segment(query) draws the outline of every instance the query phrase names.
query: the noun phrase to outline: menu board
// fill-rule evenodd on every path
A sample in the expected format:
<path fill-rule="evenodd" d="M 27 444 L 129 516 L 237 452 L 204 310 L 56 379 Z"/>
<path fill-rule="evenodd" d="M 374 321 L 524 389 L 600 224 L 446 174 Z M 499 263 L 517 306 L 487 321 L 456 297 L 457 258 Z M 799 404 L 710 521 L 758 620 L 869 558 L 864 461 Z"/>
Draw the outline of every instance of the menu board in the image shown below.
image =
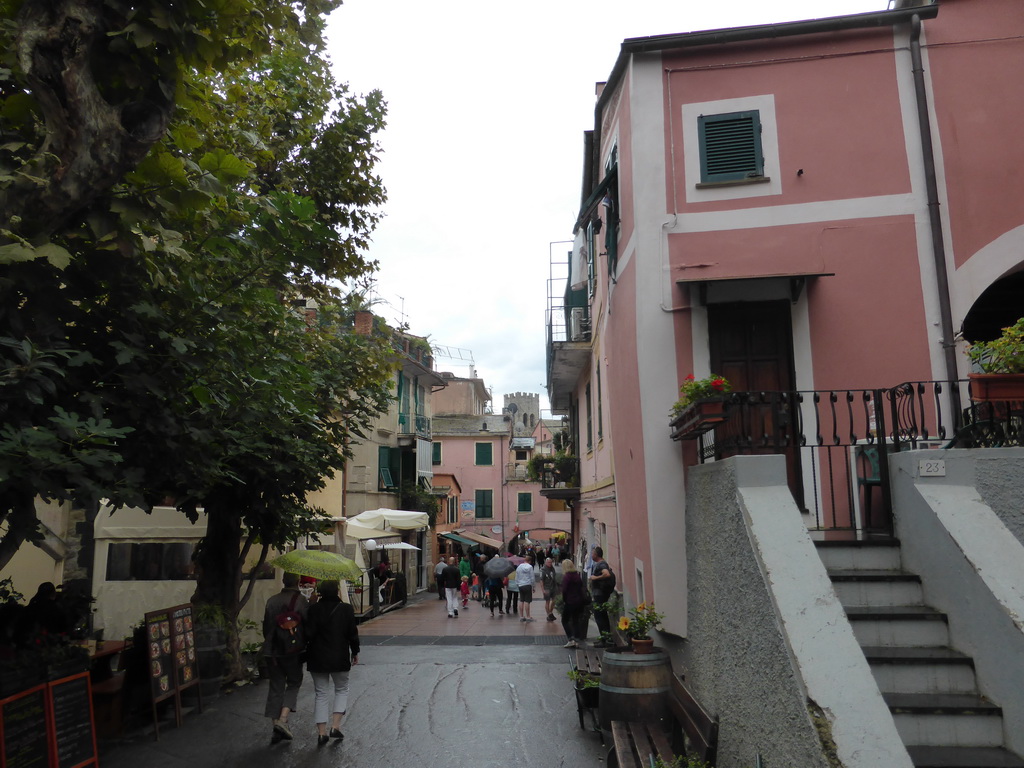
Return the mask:
<path fill-rule="evenodd" d="M 49 737 L 46 686 L 41 685 L 0 701 L 0 765 L 4 768 L 46 768 L 49 763 Z"/>
<path fill-rule="evenodd" d="M 51 698 L 56 748 L 56 768 L 73 768 L 96 762 L 96 749 L 92 717 L 91 700 L 88 671 L 83 673 L 54 682 L 49 685 Z"/>
<path fill-rule="evenodd" d="M 199 680 L 191 604 L 185 604 L 160 611 L 145 613 L 147 667 L 149 672 L 153 701 L 160 701 L 175 694 L 179 690 L 198 684 Z"/>

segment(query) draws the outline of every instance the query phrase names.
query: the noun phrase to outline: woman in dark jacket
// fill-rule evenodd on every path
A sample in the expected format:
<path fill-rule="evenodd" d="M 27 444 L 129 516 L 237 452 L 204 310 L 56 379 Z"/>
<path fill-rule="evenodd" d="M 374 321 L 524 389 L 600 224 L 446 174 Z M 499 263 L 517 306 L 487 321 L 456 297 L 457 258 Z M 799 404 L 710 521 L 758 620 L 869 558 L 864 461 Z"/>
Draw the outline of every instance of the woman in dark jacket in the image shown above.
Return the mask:
<path fill-rule="evenodd" d="M 587 611 L 586 606 L 587 594 L 580 575 L 573 561 L 567 559 L 562 562 L 562 573 L 561 592 L 563 600 L 562 626 L 568 637 L 568 641 L 564 647 L 569 648 L 575 648 L 585 644 L 586 636 L 586 623 Z"/>
<path fill-rule="evenodd" d="M 307 635 L 306 663 L 313 680 L 315 691 L 314 717 L 318 731 L 318 747 L 326 744 L 330 738 L 344 739 L 340 728 L 342 717 L 346 713 L 349 688 L 349 674 L 352 664 L 358 663 L 359 639 L 354 612 L 351 605 L 340 601 L 338 581 L 321 581 L 318 585 L 320 599 L 309 608 L 304 627 Z M 327 718 L 329 711 L 333 717 L 329 735 L 327 729 Z M 331 684 L 333 683 L 333 709 L 331 705 Z"/>

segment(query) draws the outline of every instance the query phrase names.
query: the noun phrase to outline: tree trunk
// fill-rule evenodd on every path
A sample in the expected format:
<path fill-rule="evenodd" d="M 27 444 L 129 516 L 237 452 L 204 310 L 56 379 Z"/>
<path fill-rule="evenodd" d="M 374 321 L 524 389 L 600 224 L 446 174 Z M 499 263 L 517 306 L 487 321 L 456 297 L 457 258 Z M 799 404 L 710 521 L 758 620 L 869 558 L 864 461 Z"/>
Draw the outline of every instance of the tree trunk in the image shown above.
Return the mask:
<path fill-rule="evenodd" d="M 240 650 L 240 642 L 237 621 L 240 608 L 239 601 L 242 579 L 239 559 L 242 543 L 242 530 L 241 515 L 236 512 L 231 501 L 212 498 L 206 502 L 207 531 L 197 551 L 197 581 L 196 590 L 192 598 L 193 603 L 215 605 L 223 611 L 227 630 L 227 664 L 225 672 L 225 683 L 243 678 Z"/>

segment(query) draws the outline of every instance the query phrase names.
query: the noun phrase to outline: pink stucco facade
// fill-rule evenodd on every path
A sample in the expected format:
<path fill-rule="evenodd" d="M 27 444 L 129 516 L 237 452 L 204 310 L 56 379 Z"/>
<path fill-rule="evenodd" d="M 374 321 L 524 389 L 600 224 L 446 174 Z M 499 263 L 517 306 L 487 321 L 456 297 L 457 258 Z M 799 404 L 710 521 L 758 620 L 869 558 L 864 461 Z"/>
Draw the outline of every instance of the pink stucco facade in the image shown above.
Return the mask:
<path fill-rule="evenodd" d="M 673 633 L 686 634 L 685 467 L 695 456 L 669 438 L 668 414 L 685 376 L 712 373 L 716 327 L 734 306 L 783 305 L 793 390 L 888 388 L 903 382 L 960 379 L 969 371 L 966 355 L 952 361 L 946 350 L 959 340 L 942 336 L 944 314 L 956 332 L 978 307 L 983 293 L 1024 266 L 1024 145 L 1016 139 L 1024 114 L 1019 72 L 1024 70 L 1024 19 L 1018 0 L 947 0 L 919 9 L 928 125 L 932 135 L 942 241 L 930 231 L 927 165 L 912 71 L 910 6 L 870 15 L 871 24 L 791 24 L 786 34 L 696 33 L 626 41 L 609 81 L 599 93 L 592 157 L 595 187 L 605 180 L 605 168 L 618 175 L 609 187 L 618 197 L 617 262 L 608 264 L 608 248 L 596 249 L 595 281 L 585 294 L 591 320 L 589 362 L 572 385 L 570 408 L 582 470 L 574 526 L 588 546 L 603 545 L 628 604 L 656 598 Z M 738 182 L 710 183 L 702 176 L 699 122 L 705 115 L 756 113 L 764 170 Z M 577 227 L 599 220 L 605 233 L 616 224 L 605 205 L 581 211 Z M 936 252 L 943 254 L 949 288 L 944 296 L 936 272 Z M 599 417 L 603 435 L 592 434 Z"/>

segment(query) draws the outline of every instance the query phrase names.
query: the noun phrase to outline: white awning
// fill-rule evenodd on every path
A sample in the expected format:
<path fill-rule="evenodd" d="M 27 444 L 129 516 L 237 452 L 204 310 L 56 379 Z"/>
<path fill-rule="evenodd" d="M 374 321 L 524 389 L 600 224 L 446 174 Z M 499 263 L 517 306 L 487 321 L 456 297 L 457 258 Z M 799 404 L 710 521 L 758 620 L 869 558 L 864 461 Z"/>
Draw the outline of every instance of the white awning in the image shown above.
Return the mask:
<path fill-rule="evenodd" d="M 426 513 L 412 511 L 381 508 L 363 512 L 349 519 L 350 525 L 354 523 L 361 526 L 383 530 L 387 524 L 393 529 L 400 530 L 414 530 L 427 527 L 430 519 Z"/>
<path fill-rule="evenodd" d="M 348 523 L 345 528 L 345 532 L 346 538 L 359 540 L 393 538 L 400 538 L 400 533 L 396 531 L 385 531 L 381 529 L 377 529 L 369 528 L 352 523 Z"/>
<path fill-rule="evenodd" d="M 405 542 L 399 542 L 395 543 L 384 543 L 384 550 L 414 550 L 419 551 L 420 548 Z"/>

